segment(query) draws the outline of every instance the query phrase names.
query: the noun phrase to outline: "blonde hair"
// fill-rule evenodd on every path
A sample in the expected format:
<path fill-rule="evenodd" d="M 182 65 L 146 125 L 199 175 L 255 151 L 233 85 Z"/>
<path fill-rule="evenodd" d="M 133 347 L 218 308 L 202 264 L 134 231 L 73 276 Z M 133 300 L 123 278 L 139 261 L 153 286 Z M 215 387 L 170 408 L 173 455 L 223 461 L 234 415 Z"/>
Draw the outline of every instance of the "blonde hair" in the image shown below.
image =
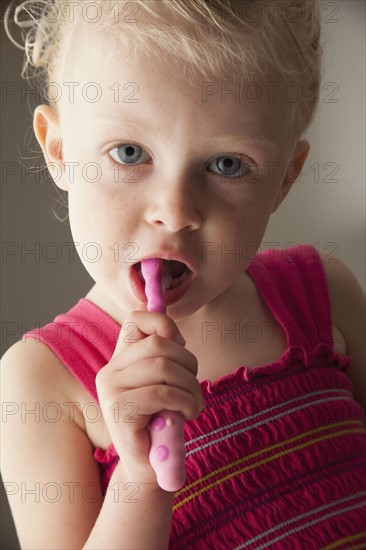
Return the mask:
<path fill-rule="evenodd" d="M 213 0 L 103 0 L 71 2 L 67 0 L 24 0 L 15 10 L 14 21 L 22 30 L 24 45 L 17 44 L 8 29 L 12 4 L 5 13 L 4 21 L 5 29 L 12 42 L 25 51 L 22 78 L 35 78 L 40 84 L 40 94 L 44 96 L 57 113 L 57 106 L 50 93 L 49 84 L 59 82 L 73 71 L 73 59 L 86 64 L 92 52 L 102 52 L 104 63 L 128 61 L 130 57 L 142 52 L 151 58 L 167 59 L 174 75 L 178 66 L 187 84 L 193 85 L 199 76 L 207 82 L 216 78 L 233 78 L 240 83 L 249 82 L 257 84 L 250 93 L 263 92 L 265 85 L 269 94 L 271 85 L 279 87 L 290 105 L 289 114 L 292 131 L 291 138 L 295 141 L 307 130 L 313 120 L 317 108 L 321 78 L 322 60 L 321 29 L 318 0 Z M 84 36 L 92 39 L 90 48 L 80 48 Z M 122 48 L 116 48 L 116 41 L 120 41 Z M 21 13 L 29 18 L 21 20 Z"/>
<path fill-rule="evenodd" d="M 279 0 L 268 2 L 261 0 L 125 0 L 103 0 L 71 2 L 67 0 L 24 0 L 16 9 L 14 20 L 23 30 L 25 55 L 22 77 L 28 78 L 27 72 L 32 65 L 36 70 L 32 76 L 42 82 L 41 90 L 43 97 L 50 82 L 59 82 L 70 65 L 70 55 L 78 51 L 81 61 L 88 52 L 80 53 L 80 39 L 85 32 L 92 29 L 94 45 L 98 36 L 103 37 L 105 61 L 114 60 L 121 62 L 121 50 L 115 49 L 116 40 L 120 40 L 125 52 L 132 50 L 134 55 L 142 51 L 152 58 L 165 56 L 175 66 L 181 66 L 189 83 L 199 76 L 208 81 L 216 77 L 239 76 L 239 82 L 274 83 L 281 86 L 288 102 L 294 104 L 292 119 L 295 140 L 304 133 L 312 121 L 317 106 L 321 77 L 322 48 L 320 42 L 321 29 L 318 0 Z M 4 21 L 5 27 L 10 38 L 8 21 L 11 10 L 7 9 Z M 28 21 L 20 20 L 21 11 L 29 15 Z M 51 96 L 47 93 L 48 102 L 56 108 Z"/>

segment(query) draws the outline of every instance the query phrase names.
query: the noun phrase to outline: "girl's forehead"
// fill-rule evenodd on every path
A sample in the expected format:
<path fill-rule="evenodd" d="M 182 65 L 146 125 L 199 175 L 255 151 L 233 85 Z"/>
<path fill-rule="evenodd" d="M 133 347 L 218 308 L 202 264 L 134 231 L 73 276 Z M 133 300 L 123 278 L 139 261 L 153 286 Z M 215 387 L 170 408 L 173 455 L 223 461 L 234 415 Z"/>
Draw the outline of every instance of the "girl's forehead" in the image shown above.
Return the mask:
<path fill-rule="evenodd" d="M 239 134 L 245 132 L 254 139 L 260 140 L 270 146 L 277 146 L 285 134 L 284 129 L 286 122 L 291 117 L 285 116 L 290 106 L 276 96 L 276 88 L 266 90 L 260 83 L 251 81 L 240 75 L 218 75 L 208 80 L 199 74 L 189 81 L 185 78 L 184 64 L 167 56 L 163 58 L 152 58 L 142 54 L 128 60 L 123 56 L 105 60 L 100 49 L 91 47 L 91 51 L 96 50 L 93 63 L 83 63 L 81 55 L 76 54 L 71 72 L 72 78 L 68 77 L 61 83 L 60 96 L 60 110 L 63 120 L 63 125 L 68 125 L 71 131 L 81 123 L 92 130 L 104 131 L 109 134 L 117 131 L 127 119 L 131 128 L 135 123 L 139 130 L 155 125 L 171 130 L 173 126 L 180 125 L 183 133 L 194 128 L 201 129 L 206 128 L 209 133 Z"/>
<path fill-rule="evenodd" d="M 81 100 L 78 108 L 76 104 L 66 105 L 63 120 L 67 120 L 66 136 L 74 143 L 94 144 L 103 145 L 118 140 L 127 139 L 138 142 L 152 150 L 156 150 L 179 143 L 183 154 L 189 143 L 197 153 L 210 149 L 245 150 L 249 147 L 259 151 L 263 158 L 278 158 L 286 135 L 278 119 L 269 119 L 261 115 L 258 109 L 250 108 L 246 111 L 234 102 L 224 104 L 220 102 L 207 104 L 187 102 L 183 91 L 179 97 L 170 96 L 169 100 L 161 101 L 155 93 L 145 95 L 139 103 L 115 102 L 110 98 L 95 103 Z M 126 89 L 130 96 L 135 92 L 135 99 L 140 98 L 134 87 Z M 121 85 L 120 93 L 127 94 Z"/>
<path fill-rule="evenodd" d="M 56 86 L 73 89 L 68 94 L 61 90 L 59 94 L 74 101 L 72 92 L 75 92 L 75 101 L 79 98 L 86 105 L 100 104 L 107 106 L 111 103 L 124 103 L 133 109 L 133 105 L 154 102 L 167 105 L 172 100 L 179 106 L 181 102 L 195 106 L 200 105 L 202 109 L 213 105 L 220 106 L 234 104 L 241 110 L 249 106 L 251 111 L 268 115 L 277 110 L 286 102 L 280 87 L 272 77 L 266 82 L 259 82 L 243 74 L 227 74 L 208 77 L 198 74 L 190 75 L 190 80 L 186 78 L 184 62 L 169 57 L 161 58 L 152 58 L 142 54 L 132 60 L 126 61 L 123 56 L 110 59 L 106 62 L 102 55 L 93 56 L 93 63 L 86 63 L 82 56 L 77 55 Z"/>
<path fill-rule="evenodd" d="M 93 103 L 90 97 L 93 92 L 98 103 L 100 97 L 111 100 L 115 103 L 124 102 L 130 106 L 155 97 L 158 102 L 167 102 L 172 95 L 178 101 L 190 101 L 195 105 L 200 104 L 203 108 L 208 104 L 224 105 L 233 101 L 241 109 L 249 106 L 252 112 L 261 111 L 271 115 L 275 108 L 279 110 L 281 104 L 286 103 L 286 97 L 281 91 L 278 74 L 261 75 L 261 81 L 251 75 L 239 70 L 227 67 L 225 73 L 208 75 L 204 66 L 201 73 L 189 62 L 175 54 L 156 49 L 145 49 L 143 45 L 136 46 L 129 41 L 125 42 L 117 38 L 105 37 L 99 33 L 92 34 L 88 31 L 78 34 L 78 48 L 66 46 L 62 75 L 58 75 L 58 81 L 68 81 L 81 90 L 78 95 L 87 102 Z M 202 44 L 202 53 L 206 45 Z"/>

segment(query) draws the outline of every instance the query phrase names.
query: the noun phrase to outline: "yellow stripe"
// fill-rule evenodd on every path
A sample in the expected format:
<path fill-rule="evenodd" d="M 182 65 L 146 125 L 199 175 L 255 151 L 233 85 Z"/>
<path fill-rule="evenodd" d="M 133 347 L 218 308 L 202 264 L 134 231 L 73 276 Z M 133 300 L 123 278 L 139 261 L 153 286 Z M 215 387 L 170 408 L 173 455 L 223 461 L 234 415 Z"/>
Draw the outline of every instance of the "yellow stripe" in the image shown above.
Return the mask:
<path fill-rule="evenodd" d="M 345 430 L 331 433 L 277 453 L 258 462 L 245 467 L 207 485 L 173 506 L 173 511 L 177 509 L 186 503 L 212 488 L 240 474 L 272 461 L 277 458 L 298 450 L 308 447 L 313 444 L 322 441 L 344 434 L 359 433 L 364 433 L 366 430 L 362 427 L 361 429 Z M 363 426 L 363 421 L 345 421 L 343 422 L 330 424 L 324 427 L 318 428 L 261 450 L 247 456 L 221 468 L 203 477 L 177 492 L 176 496 L 185 492 L 190 488 L 198 484 L 203 482 L 213 476 L 239 464 L 246 462 L 252 458 L 274 449 L 310 435 L 334 426 L 338 426 L 346 424 L 359 424 Z"/>
<path fill-rule="evenodd" d="M 331 544 L 321 548 L 320 550 L 331 550 L 338 547 L 347 542 L 351 542 L 363 537 L 366 536 L 366 531 L 363 532 L 355 535 L 342 538 Z M 365 542 L 363 546 L 352 547 L 355 548 L 366 548 L 365 544 L 366 544 Z"/>
<path fill-rule="evenodd" d="M 215 486 L 220 484 L 238 475 L 272 461 L 280 457 L 295 451 L 300 450 L 320 441 L 322 441 L 333 438 L 340 435 L 365 432 L 365 429 L 355 429 L 353 430 L 343 430 L 326 435 L 296 446 L 266 458 L 258 462 L 238 470 L 202 488 L 173 506 L 173 510 L 177 509 L 186 503 Z"/>
<path fill-rule="evenodd" d="M 354 421 L 346 421 L 328 424 L 319 428 L 314 429 L 294 437 L 257 451 L 243 458 L 237 460 L 214 471 L 184 487 L 175 493 L 176 498 L 193 487 L 224 471 L 258 456 L 267 452 L 291 443 L 313 434 L 335 427 L 339 427 L 343 425 L 355 424 L 363 427 L 363 422 L 359 419 Z"/>

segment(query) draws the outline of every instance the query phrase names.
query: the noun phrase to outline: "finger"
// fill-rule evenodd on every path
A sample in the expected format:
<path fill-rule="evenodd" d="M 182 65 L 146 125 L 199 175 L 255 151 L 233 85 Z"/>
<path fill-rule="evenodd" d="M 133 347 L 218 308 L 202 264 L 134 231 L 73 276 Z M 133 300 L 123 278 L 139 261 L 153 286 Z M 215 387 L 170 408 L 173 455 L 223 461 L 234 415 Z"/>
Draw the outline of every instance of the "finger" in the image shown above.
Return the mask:
<path fill-rule="evenodd" d="M 188 421 L 197 417 L 201 410 L 196 400 L 191 393 L 176 387 L 164 385 L 153 385 L 137 389 L 130 390 L 124 393 L 124 407 L 126 407 L 126 403 L 133 404 L 135 413 L 135 419 L 138 421 L 133 423 L 128 427 L 133 431 L 137 431 L 142 428 L 141 423 L 145 427 L 148 423 L 148 419 L 142 417 L 155 414 L 162 410 L 180 411 Z"/>
<path fill-rule="evenodd" d="M 196 377 L 188 370 L 184 368 L 179 364 L 171 361 L 164 357 L 160 357 L 152 359 L 146 359 L 135 364 L 115 374 L 113 382 L 116 390 L 118 389 L 122 391 L 154 385 L 166 385 L 179 388 L 191 393 L 200 406 L 202 402 L 202 392 L 200 384 Z"/>
<path fill-rule="evenodd" d="M 192 375 L 196 376 L 198 371 L 198 362 L 196 356 L 179 344 L 156 334 L 144 338 L 144 340 L 136 341 L 134 345 L 130 345 L 124 349 L 121 355 L 115 354 L 113 358 L 113 364 L 116 369 L 125 369 L 130 366 L 145 360 L 150 362 L 150 366 L 154 369 L 154 365 L 158 365 L 162 362 L 170 361 L 175 363 L 188 370 Z"/>
<path fill-rule="evenodd" d="M 157 334 L 169 340 L 178 342 L 182 345 L 186 345 L 184 339 L 174 321 L 169 317 L 161 313 L 151 312 L 136 310 L 129 314 L 128 318 L 123 322 L 112 358 L 122 353 L 130 346 L 144 339 L 150 335 Z"/>

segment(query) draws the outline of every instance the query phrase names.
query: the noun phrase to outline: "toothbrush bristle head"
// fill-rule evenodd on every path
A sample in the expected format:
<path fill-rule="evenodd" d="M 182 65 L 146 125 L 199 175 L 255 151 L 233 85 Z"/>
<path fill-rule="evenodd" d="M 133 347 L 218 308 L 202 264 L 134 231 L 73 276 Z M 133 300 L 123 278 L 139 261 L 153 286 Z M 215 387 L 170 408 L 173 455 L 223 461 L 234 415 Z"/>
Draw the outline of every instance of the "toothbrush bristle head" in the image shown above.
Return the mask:
<path fill-rule="evenodd" d="M 149 275 L 150 274 L 154 274 L 157 276 L 161 276 L 161 275 L 163 271 L 163 261 L 158 258 L 150 258 L 141 261 L 141 270 L 144 277 L 145 277 L 145 274 Z"/>
<path fill-rule="evenodd" d="M 147 305 L 148 311 L 160 312 L 161 313 L 166 313 L 166 308 L 164 300 L 162 284 L 163 270 L 163 261 L 160 259 L 152 258 L 152 259 L 141 260 L 141 268 L 142 274 L 145 280 L 145 292 L 147 299 Z"/>

